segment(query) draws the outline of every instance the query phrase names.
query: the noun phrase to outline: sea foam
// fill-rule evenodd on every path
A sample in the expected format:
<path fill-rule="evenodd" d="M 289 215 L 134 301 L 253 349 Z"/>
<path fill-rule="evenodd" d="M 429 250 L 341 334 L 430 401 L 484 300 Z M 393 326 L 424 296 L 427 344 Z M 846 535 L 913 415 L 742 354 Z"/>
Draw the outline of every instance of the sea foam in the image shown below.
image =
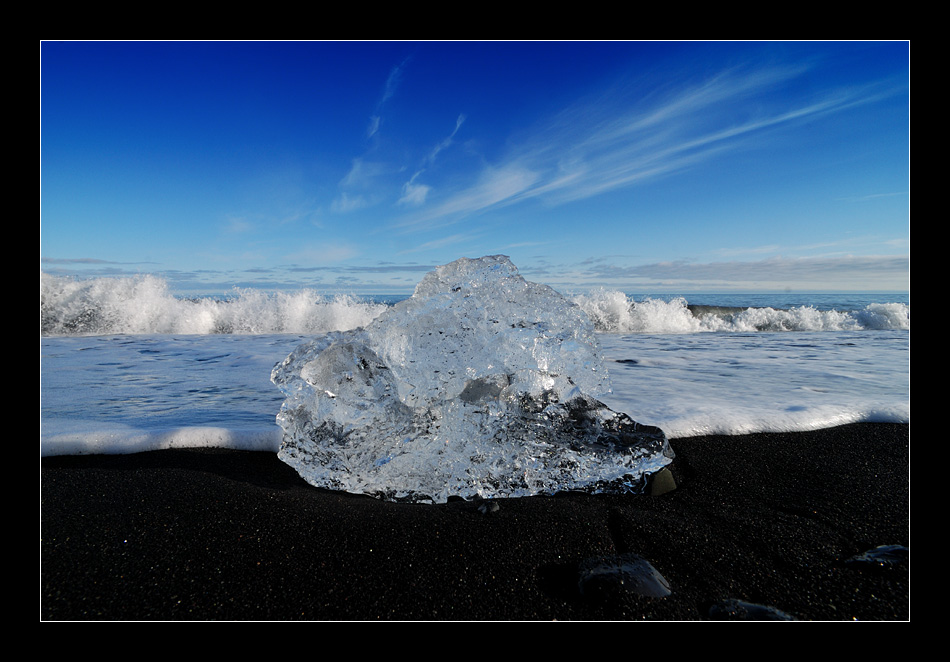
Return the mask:
<path fill-rule="evenodd" d="M 41 273 L 41 453 L 135 453 L 143 450 L 200 445 L 276 451 L 281 436 L 274 416 L 284 398 L 269 380 L 272 367 L 305 339 L 365 327 L 397 299 L 376 300 L 352 296 L 327 296 L 308 289 L 283 294 L 241 289 L 221 297 L 185 298 L 172 294 L 167 282 L 157 277 L 73 279 Z M 806 430 L 859 421 L 909 423 L 909 297 L 892 293 L 733 294 L 687 295 L 683 297 L 642 296 L 604 289 L 567 296 L 592 320 L 613 388 L 601 400 L 615 411 L 630 412 L 642 422 L 662 428 L 670 438 L 712 434 Z"/>
<path fill-rule="evenodd" d="M 228 296 L 217 298 L 184 298 L 173 296 L 165 280 L 148 275 L 134 277 L 75 280 L 41 273 L 40 288 L 41 332 L 43 336 L 126 334 L 230 334 L 321 333 L 364 326 L 386 309 L 386 305 L 348 295 L 324 296 L 310 289 L 271 292 L 249 289 L 235 289 Z"/>
<path fill-rule="evenodd" d="M 273 292 L 235 288 L 226 296 L 186 298 L 172 295 L 166 280 L 150 275 L 79 280 L 40 273 L 41 335 L 46 336 L 122 334 L 258 334 L 281 333 L 311 334 L 348 330 L 365 326 L 388 308 L 387 303 L 349 294 L 328 296 L 311 289 Z M 895 302 L 873 302 L 841 309 L 822 309 L 813 305 L 778 306 L 712 305 L 691 303 L 683 296 L 638 298 L 617 290 L 598 288 L 568 297 L 586 313 L 599 333 L 675 334 L 713 332 L 743 332 L 890 330 L 910 330 L 910 304 Z"/>
<path fill-rule="evenodd" d="M 870 303 L 861 308 L 850 310 L 822 310 L 810 305 L 793 306 L 788 308 L 709 305 L 690 305 L 685 297 L 674 297 L 668 300 L 657 298 L 644 298 L 638 301 L 619 290 L 595 289 L 588 293 L 576 295 L 572 298 L 590 317 L 598 331 L 605 333 L 632 333 L 671 334 L 715 332 L 840 331 L 869 330 L 910 330 L 910 306 L 902 303 Z"/>

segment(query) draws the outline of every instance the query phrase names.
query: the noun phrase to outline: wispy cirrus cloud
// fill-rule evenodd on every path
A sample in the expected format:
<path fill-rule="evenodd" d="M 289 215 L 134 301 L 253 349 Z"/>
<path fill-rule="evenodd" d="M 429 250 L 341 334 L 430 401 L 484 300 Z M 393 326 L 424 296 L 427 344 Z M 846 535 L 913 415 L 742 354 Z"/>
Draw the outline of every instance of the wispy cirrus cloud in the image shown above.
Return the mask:
<path fill-rule="evenodd" d="M 404 184 L 402 191 L 402 195 L 398 201 L 399 205 L 410 205 L 415 206 L 424 204 L 431 187 L 427 185 L 416 182 L 421 172 L 417 172 L 409 181 Z"/>
<path fill-rule="evenodd" d="M 488 167 L 481 171 L 477 182 L 468 188 L 429 208 L 413 215 L 410 220 L 402 224 L 403 229 L 431 229 L 444 225 L 454 224 L 469 214 L 496 206 L 516 202 L 541 181 L 541 173 L 533 171 L 524 164 L 516 162 L 511 162 L 498 167 Z"/>
<path fill-rule="evenodd" d="M 305 263 L 311 265 L 319 265 L 334 264 L 351 258 L 359 254 L 358 250 L 349 244 L 343 243 L 322 242 L 309 245 L 300 246 L 292 253 L 285 256 L 288 261 Z"/>
<path fill-rule="evenodd" d="M 110 264 L 137 264 L 137 262 L 120 262 L 94 258 L 54 258 L 40 257 L 41 264 L 54 265 L 89 264 L 93 265 Z"/>
<path fill-rule="evenodd" d="M 865 255 L 881 254 L 881 250 L 905 250 L 909 248 L 908 238 L 887 238 L 869 235 L 851 237 L 830 241 L 780 245 L 776 244 L 753 246 L 732 246 L 710 250 L 711 255 L 729 257 L 770 254 L 774 257 L 781 256 L 817 257 L 829 259 L 858 254 Z"/>
<path fill-rule="evenodd" d="M 413 246 L 399 251 L 399 254 L 409 254 L 443 248 L 447 246 L 460 244 L 480 238 L 480 233 L 459 233 L 426 242 L 417 246 Z"/>
<path fill-rule="evenodd" d="M 686 261 L 673 261 L 622 267 L 611 263 L 588 264 L 583 273 L 585 280 L 606 283 L 638 283 L 661 284 L 683 288 L 720 286 L 731 289 L 744 288 L 758 289 L 769 288 L 864 290 L 899 290 L 909 285 L 909 258 L 905 255 L 869 255 L 863 256 L 846 255 L 842 256 L 793 258 L 780 256 L 760 260 L 695 263 Z"/>
<path fill-rule="evenodd" d="M 781 93 L 784 86 L 799 79 L 808 72 L 805 67 L 766 69 L 733 68 L 702 81 L 679 85 L 674 75 L 666 89 L 640 90 L 634 82 L 616 86 L 595 98 L 585 99 L 555 115 L 550 121 L 508 151 L 507 157 L 486 165 L 467 186 L 439 196 L 428 195 L 426 208 L 406 217 L 400 225 L 405 230 L 429 229 L 457 222 L 472 214 L 533 198 L 555 205 L 585 199 L 663 176 L 667 176 L 713 160 L 725 153 L 746 148 L 768 131 L 809 121 L 880 99 L 894 91 L 885 85 L 828 90 L 808 98 Z"/>
<path fill-rule="evenodd" d="M 393 166 L 380 162 L 360 157 L 352 160 L 350 169 L 339 183 L 340 192 L 330 205 L 331 212 L 340 213 L 347 213 L 370 206 L 377 203 L 381 197 L 379 182 L 383 181 L 392 174 Z"/>
<path fill-rule="evenodd" d="M 350 169 L 338 185 L 340 192 L 330 205 L 330 210 L 336 213 L 348 213 L 378 203 L 381 194 L 375 192 L 379 187 L 379 183 L 384 176 L 391 174 L 393 166 L 367 157 L 374 151 L 370 147 L 363 155 L 352 160 Z M 370 117 L 366 135 L 367 140 L 373 139 L 381 130 L 385 106 L 396 92 L 410 58 L 407 58 L 391 69 L 373 113 Z"/>
<path fill-rule="evenodd" d="M 909 192 L 891 192 L 889 193 L 876 193 L 859 196 L 855 196 L 840 198 L 842 201 L 851 202 L 865 202 L 882 198 L 903 197 L 907 197 Z"/>
<path fill-rule="evenodd" d="M 374 113 L 370 118 L 369 125 L 367 129 L 367 138 L 373 137 L 380 129 L 382 118 L 382 113 L 385 105 L 395 93 L 410 58 L 407 58 L 391 70 L 388 76 Z"/>
<path fill-rule="evenodd" d="M 422 165 L 403 186 L 403 193 L 397 204 L 417 206 L 424 204 L 428 195 L 431 190 L 431 186 L 417 182 L 427 167 L 435 161 L 439 153 L 453 144 L 455 136 L 465 120 L 464 114 L 459 114 L 453 131 L 433 148 L 424 160 Z"/>

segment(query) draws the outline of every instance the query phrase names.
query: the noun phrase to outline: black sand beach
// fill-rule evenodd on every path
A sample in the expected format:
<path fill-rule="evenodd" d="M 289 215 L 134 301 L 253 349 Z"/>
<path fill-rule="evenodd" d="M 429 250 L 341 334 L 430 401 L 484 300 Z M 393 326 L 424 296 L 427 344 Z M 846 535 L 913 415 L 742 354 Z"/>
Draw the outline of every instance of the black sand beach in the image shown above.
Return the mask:
<path fill-rule="evenodd" d="M 909 425 L 857 424 L 812 432 L 671 440 L 677 456 L 672 469 L 678 489 L 656 496 L 566 494 L 497 501 L 497 511 L 467 501 L 435 505 L 398 504 L 310 487 L 272 453 L 176 449 L 127 456 L 44 457 L 41 467 L 41 620 L 529 620 L 709 620 L 724 612 L 709 609 L 715 602 L 732 598 L 773 607 L 798 620 L 909 620 L 909 560 L 886 566 L 848 562 L 851 557 L 881 545 L 909 546 Z M 585 559 L 632 553 L 647 559 L 669 582 L 670 596 L 642 597 L 624 585 L 598 594 L 578 591 L 578 567 Z"/>

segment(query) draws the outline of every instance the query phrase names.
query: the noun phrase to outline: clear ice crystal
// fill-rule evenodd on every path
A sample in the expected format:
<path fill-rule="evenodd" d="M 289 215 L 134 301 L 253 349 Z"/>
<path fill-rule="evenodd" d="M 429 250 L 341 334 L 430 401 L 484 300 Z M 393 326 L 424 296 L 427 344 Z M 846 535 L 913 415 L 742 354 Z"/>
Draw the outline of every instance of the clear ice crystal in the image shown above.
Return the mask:
<path fill-rule="evenodd" d="M 475 259 L 460 259 L 425 275 L 412 297 L 399 303 L 361 329 L 332 333 L 301 345 L 273 369 L 272 380 L 286 396 L 277 420 L 283 430 L 279 456 L 312 485 L 393 500 L 444 502 L 453 495 L 468 498 L 516 497 L 570 490 L 603 491 L 641 491 L 646 477 L 671 462 L 672 453 L 662 430 L 634 422 L 625 414 L 612 411 L 596 399 L 609 391 L 609 382 L 591 322 L 581 309 L 549 287 L 524 280 L 506 256 L 492 256 Z"/>

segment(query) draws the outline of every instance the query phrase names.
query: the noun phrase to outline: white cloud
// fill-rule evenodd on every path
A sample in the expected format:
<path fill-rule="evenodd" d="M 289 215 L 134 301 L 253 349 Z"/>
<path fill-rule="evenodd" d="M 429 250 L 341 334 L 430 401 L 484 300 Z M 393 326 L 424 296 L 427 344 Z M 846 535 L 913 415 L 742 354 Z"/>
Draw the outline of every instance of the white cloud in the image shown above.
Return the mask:
<path fill-rule="evenodd" d="M 346 244 L 326 243 L 322 243 L 303 247 L 285 257 L 288 261 L 300 263 L 311 266 L 337 263 L 357 256 L 359 252 L 354 248 Z"/>
<path fill-rule="evenodd" d="M 362 197 L 358 195 L 352 196 L 344 192 L 331 204 L 331 211 L 339 213 L 345 213 L 354 211 L 366 207 L 370 203 Z"/>
<path fill-rule="evenodd" d="M 371 137 L 377 133 L 380 126 L 381 118 L 375 115 L 370 117 L 370 121 L 367 130 L 367 138 Z"/>
<path fill-rule="evenodd" d="M 363 158 L 354 158 L 351 163 L 351 168 L 340 182 L 340 187 L 353 188 L 367 188 L 373 185 L 374 180 L 388 171 L 389 167 L 380 162 L 368 161 Z"/>
<path fill-rule="evenodd" d="M 392 174 L 393 168 L 384 163 L 376 161 L 371 161 L 361 158 L 354 158 L 350 169 L 340 182 L 339 187 L 341 191 L 337 198 L 331 205 L 331 211 L 340 213 L 344 213 L 367 207 L 378 202 L 381 197 L 380 189 L 383 188 L 383 184 Z"/>
<path fill-rule="evenodd" d="M 783 84 L 808 72 L 802 69 L 749 70 L 733 69 L 687 87 L 660 91 L 645 95 L 632 86 L 614 88 L 595 99 L 587 99 L 560 113 L 528 139 L 510 150 L 507 157 L 488 166 L 470 186 L 444 197 L 438 206 L 403 222 L 404 227 L 447 224 L 489 207 L 537 197 L 552 205 L 584 199 L 686 169 L 711 160 L 726 152 L 747 147 L 765 131 L 809 120 L 881 98 L 889 91 L 872 87 L 829 92 L 817 99 L 796 99 L 790 95 L 772 94 Z"/>
<path fill-rule="evenodd" d="M 698 263 L 683 261 L 664 262 L 624 267 L 607 264 L 592 266 L 586 270 L 585 279 L 616 283 L 644 283 L 661 284 L 686 290 L 691 287 L 702 288 L 721 286 L 734 290 L 744 288 L 752 290 L 767 289 L 866 290 L 899 290 L 909 286 L 909 258 L 905 255 L 850 256 L 834 257 L 808 257 L 800 258 L 774 257 L 757 261 L 741 261 Z"/>
<path fill-rule="evenodd" d="M 420 175 L 422 171 L 414 175 L 412 179 L 403 186 L 403 194 L 397 204 L 418 206 L 424 204 L 428 193 L 430 189 L 428 185 L 414 183 L 416 178 Z"/>
<path fill-rule="evenodd" d="M 375 114 L 370 119 L 370 123 L 367 132 L 367 138 L 371 138 L 379 131 L 381 123 L 381 113 L 383 107 L 395 93 L 402 76 L 402 73 L 409 60 L 408 58 L 402 62 L 391 70 L 384 86 L 383 91 L 377 105 Z"/>
<path fill-rule="evenodd" d="M 455 136 L 465 120 L 464 114 L 460 114 L 456 120 L 456 124 L 451 134 L 433 148 L 426 160 L 427 163 L 434 162 L 439 153 L 443 150 L 452 145 Z"/>
<path fill-rule="evenodd" d="M 450 135 L 436 145 L 423 161 L 424 167 L 413 174 L 411 178 L 403 187 L 403 192 L 397 204 L 405 205 L 420 206 L 425 203 L 428 194 L 431 190 L 431 186 L 423 184 L 417 184 L 416 180 L 425 172 L 425 168 L 433 163 L 440 152 L 452 145 L 454 138 L 465 119 L 465 115 L 459 115 L 454 128 Z"/>
<path fill-rule="evenodd" d="M 443 248 L 447 246 L 454 245 L 478 238 L 479 233 L 460 233 L 434 240 L 409 248 L 399 251 L 400 254 L 405 254 L 437 249 Z"/>
<path fill-rule="evenodd" d="M 840 200 L 850 202 L 862 202 L 880 199 L 880 198 L 908 196 L 908 192 L 893 192 L 889 193 L 883 193 L 871 194 L 860 196 L 840 198 Z"/>
<path fill-rule="evenodd" d="M 500 168 L 486 168 L 480 175 L 479 181 L 473 186 L 441 203 L 428 211 L 415 215 L 401 226 L 405 229 L 422 230 L 457 221 L 457 215 L 467 215 L 499 205 L 513 203 L 521 195 L 529 191 L 540 180 L 540 174 L 517 163 L 509 163 Z"/>
<path fill-rule="evenodd" d="M 408 57 L 391 70 L 386 82 L 380 102 L 380 106 L 390 99 L 394 94 L 402 75 L 402 73 L 409 61 Z"/>

